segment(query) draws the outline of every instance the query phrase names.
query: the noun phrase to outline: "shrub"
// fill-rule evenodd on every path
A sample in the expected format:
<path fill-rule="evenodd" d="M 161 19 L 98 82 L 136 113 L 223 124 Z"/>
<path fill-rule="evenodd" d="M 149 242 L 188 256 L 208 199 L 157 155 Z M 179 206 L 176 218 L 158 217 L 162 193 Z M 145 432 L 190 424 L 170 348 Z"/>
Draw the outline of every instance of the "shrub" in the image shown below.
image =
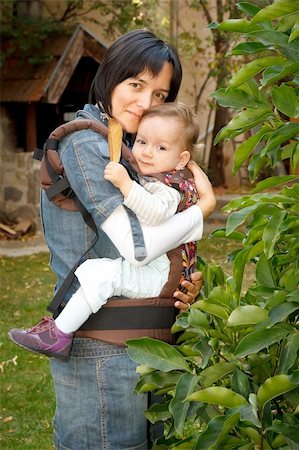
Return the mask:
<path fill-rule="evenodd" d="M 298 357 L 299 343 L 298 320 L 299 298 L 299 186 L 296 182 L 298 175 L 277 175 L 259 181 L 251 194 L 231 201 L 224 209 L 229 213 L 226 229 L 216 231 L 213 235 L 235 240 L 238 246 L 229 256 L 233 266 L 232 276 L 227 275 L 219 265 L 211 265 L 201 259 L 199 265 L 204 277 L 204 289 L 202 295 L 189 310 L 180 315 L 173 326 L 173 332 L 177 334 L 177 342 L 173 347 L 163 342 L 147 338 L 128 340 L 128 353 L 139 365 L 140 380 L 136 387 L 137 393 L 152 392 L 162 396 L 162 402 L 152 405 L 146 412 L 146 417 L 153 423 L 161 420 L 164 424 L 164 437 L 154 444 L 154 449 L 179 449 L 183 450 L 228 449 L 297 449 L 299 438 L 299 382 Z M 283 161 L 289 161 L 293 173 L 299 164 L 298 123 L 292 120 L 299 118 L 299 1 L 277 0 L 263 9 L 248 3 L 238 3 L 239 8 L 251 18 L 231 20 L 211 25 L 228 32 L 239 32 L 243 41 L 232 50 L 232 55 L 246 55 L 247 61 L 232 77 L 227 88 L 212 93 L 219 103 L 236 111 L 234 117 L 218 134 L 216 141 L 232 139 L 247 132 L 250 136 L 237 147 L 234 157 L 234 172 L 247 161 L 251 181 L 256 182 L 262 167 L 274 168 Z M 244 273 L 252 263 L 255 267 L 255 280 L 248 288 L 243 286 Z"/>

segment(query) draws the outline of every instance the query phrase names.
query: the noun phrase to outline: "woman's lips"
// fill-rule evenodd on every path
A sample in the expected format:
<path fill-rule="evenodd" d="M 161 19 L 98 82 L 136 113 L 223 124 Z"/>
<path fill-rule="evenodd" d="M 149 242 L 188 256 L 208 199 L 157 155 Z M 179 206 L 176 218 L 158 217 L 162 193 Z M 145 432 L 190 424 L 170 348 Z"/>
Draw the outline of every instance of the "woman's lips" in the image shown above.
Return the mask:
<path fill-rule="evenodd" d="M 129 114 L 133 116 L 136 120 L 140 120 L 142 116 L 142 115 L 135 113 L 131 111 L 127 111 Z"/>

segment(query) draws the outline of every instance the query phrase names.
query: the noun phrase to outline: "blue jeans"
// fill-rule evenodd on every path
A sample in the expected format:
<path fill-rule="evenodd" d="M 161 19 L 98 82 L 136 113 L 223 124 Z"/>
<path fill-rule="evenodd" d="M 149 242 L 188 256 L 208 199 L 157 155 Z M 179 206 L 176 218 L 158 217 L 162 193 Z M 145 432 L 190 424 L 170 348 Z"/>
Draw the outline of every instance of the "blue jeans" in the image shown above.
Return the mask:
<path fill-rule="evenodd" d="M 134 388 L 139 378 L 135 371 L 136 366 L 129 358 L 124 348 L 91 339 L 75 338 L 73 343 L 71 359 L 66 362 L 51 358 L 51 366 L 56 396 L 56 410 L 54 422 L 54 442 L 57 450 L 148 450 L 147 427 L 144 411 L 147 407 L 147 396 L 134 394 Z"/>

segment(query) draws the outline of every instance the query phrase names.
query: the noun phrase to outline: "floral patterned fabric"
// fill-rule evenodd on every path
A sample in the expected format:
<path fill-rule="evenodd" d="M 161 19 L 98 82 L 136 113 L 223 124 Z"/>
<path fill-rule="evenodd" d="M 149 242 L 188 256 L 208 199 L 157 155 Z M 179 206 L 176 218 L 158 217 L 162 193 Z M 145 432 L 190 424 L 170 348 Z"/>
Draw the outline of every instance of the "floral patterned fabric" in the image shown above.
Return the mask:
<path fill-rule="evenodd" d="M 193 178 L 186 178 L 185 171 L 175 171 L 173 172 L 165 173 L 164 176 L 165 176 L 164 181 L 167 185 L 179 191 L 182 197 L 182 200 L 178 208 L 178 211 L 181 211 L 195 204 L 198 199 L 197 193 L 194 182 Z M 189 280 L 191 273 L 193 273 L 196 267 L 196 242 L 189 242 L 189 243 L 181 245 L 180 249 L 182 254 L 182 275 L 180 280 L 180 284 L 185 280 Z"/>

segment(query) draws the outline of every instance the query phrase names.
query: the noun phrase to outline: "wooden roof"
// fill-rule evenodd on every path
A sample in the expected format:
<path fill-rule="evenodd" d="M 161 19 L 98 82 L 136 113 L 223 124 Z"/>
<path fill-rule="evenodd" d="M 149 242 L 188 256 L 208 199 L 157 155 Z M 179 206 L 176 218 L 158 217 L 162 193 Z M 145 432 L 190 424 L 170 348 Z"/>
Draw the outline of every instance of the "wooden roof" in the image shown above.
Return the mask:
<path fill-rule="evenodd" d="M 44 44 L 45 53 L 49 53 L 54 56 L 52 61 L 35 66 L 22 59 L 12 56 L 7 59 L 1 69 L 1 102 L 36 102 L 41 101 L 57 105 L 77 65 L 82 57 L 91 57 L 99 64 L 106 49 L 105 45 L 102 43 L 85 28 L 79 25 L 71 36 L 62 35 L 49 37 Z"/>

